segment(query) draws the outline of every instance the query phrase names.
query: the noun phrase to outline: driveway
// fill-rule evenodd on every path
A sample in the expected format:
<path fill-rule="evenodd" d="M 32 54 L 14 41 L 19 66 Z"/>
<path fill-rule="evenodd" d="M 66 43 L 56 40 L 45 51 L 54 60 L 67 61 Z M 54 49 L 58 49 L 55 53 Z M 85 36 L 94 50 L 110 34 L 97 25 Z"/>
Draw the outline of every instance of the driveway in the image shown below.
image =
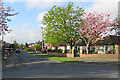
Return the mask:
<path fill-rule="evenodd" d="M 60 63 L 50 60 L 29 54 L 23 51 L 20 53 L 12 53 L 12 55 L 7 58 L 9 59 L 3 60 L 3 66 L 2 71 L 3 69 L 2 77 L 5 78 L 118 78 L 118 66 L 107 65 L 101 64 L 102 65 L 88 64 L 70 64 Z"/>

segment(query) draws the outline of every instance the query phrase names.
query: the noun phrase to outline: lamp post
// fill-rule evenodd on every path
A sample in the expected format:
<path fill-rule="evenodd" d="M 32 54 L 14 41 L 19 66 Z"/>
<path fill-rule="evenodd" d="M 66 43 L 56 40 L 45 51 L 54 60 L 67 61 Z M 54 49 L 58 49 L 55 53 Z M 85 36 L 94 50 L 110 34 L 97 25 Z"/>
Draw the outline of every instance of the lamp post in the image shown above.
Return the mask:
<path fill-rule="evenodd" d="M 41 27 L 42 31 L 42 51 L 43 49 L 43 27 Z"/>
<path fill-rule="evenodd" d="M 4 56 L 3 45 L 4 47 L 3 43 L 4 45 L 3 40 L 4 42 L 4 36 L 2 32 L 1 37 L 2 35 L 1 43 L 2 55 L 3 56 Z"/>

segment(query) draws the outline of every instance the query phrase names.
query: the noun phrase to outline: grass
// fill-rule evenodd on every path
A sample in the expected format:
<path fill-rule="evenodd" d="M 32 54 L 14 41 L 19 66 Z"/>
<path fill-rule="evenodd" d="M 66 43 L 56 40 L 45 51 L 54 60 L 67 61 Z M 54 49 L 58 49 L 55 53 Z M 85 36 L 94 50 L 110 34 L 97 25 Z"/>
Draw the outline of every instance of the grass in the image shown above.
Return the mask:
<path fill-rule="evenodd" d="M 110 65 L 120 65 L 120 63 L 113 63 Z"/>
<path fill-rule="evenodd" d="M 29 52 L 27 53 L 34 54 L 38 54 L 35 52 Z"/>
<path fill-rule="evenodd" d="M 66 58 L 56 57 L 51 56 L 47 55 L 35 55 L 38 56 L 52 60 L 61 62 L 66 63 L 85 63 L 82 61 L 78 61 Z"/>

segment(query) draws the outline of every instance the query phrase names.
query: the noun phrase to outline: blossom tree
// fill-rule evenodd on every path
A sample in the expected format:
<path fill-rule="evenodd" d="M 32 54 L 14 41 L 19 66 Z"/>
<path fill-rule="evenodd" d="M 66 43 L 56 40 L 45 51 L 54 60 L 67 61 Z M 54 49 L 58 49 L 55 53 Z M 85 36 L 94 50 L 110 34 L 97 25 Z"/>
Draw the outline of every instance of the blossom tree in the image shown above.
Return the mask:
<path fill-rule="evenodd" d="M 113 20 L 113 25 L 114 27 L 110 30 L 114 30 L 116 33 L 115 34 L 116 36 L 120 36 L 120 17 L 116 17 L 114 21 Z"/>
<path fill-rule="evenodd" d="M 111 31 L 112 22 L 110 20 L 110 15 L 108 14 L 102 14 L 104 13 L 100 14 L 95 12 L 93 13 L 85 13 L 82 18 L 82 22 L 80 22 L 80 25 L 77 32 L 78 32 L 83 39 L 86 45 L 86 51 L 88 55 L 89 51 L 89 45 L 92 44 L 93 44 L 99 40 L 103 40 L 104 37 L 107 36 L 109 31 Z"/>
<path fill-rule="evenodd" d="M 9 32 L 11 30 L 9 30 L 7 25 L 7 21 L 12 21 L 7 17 L 12 16 L 14 16 L 19 13 L 11 14 L 9 13 L 12 11 L 14 11 L 14 9 L 9 8 L 11 7 L 4 8 L 2 0 L 0 0 L 0 35 L 3 34 L 5 34 L 5 31 Z"/>

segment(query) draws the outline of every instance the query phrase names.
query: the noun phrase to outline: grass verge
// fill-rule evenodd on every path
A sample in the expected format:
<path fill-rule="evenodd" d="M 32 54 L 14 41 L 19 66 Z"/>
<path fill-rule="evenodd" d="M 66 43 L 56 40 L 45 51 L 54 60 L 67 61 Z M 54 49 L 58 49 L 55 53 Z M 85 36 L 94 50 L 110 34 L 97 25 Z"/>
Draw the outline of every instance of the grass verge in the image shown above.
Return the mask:
<path fill-rule="evenodd" d="M 35 52 L 29 52 L 27 53 L 34 54 L 38 54 Z"/>
<path fill-rule="evenodd" d="M 66 63 L 84 63 L 84 61 L 78 61 L 66 58 L 58 57 L 51 56 L 47 55 L 35 55 L 37 56 L 45 58 L 52 60 L 61 62 Z"/>
<path fill-rule="evenodd" d="M 110 65 L 119 65 L 120 67 L 120 63 L 113 63 Z"/>

